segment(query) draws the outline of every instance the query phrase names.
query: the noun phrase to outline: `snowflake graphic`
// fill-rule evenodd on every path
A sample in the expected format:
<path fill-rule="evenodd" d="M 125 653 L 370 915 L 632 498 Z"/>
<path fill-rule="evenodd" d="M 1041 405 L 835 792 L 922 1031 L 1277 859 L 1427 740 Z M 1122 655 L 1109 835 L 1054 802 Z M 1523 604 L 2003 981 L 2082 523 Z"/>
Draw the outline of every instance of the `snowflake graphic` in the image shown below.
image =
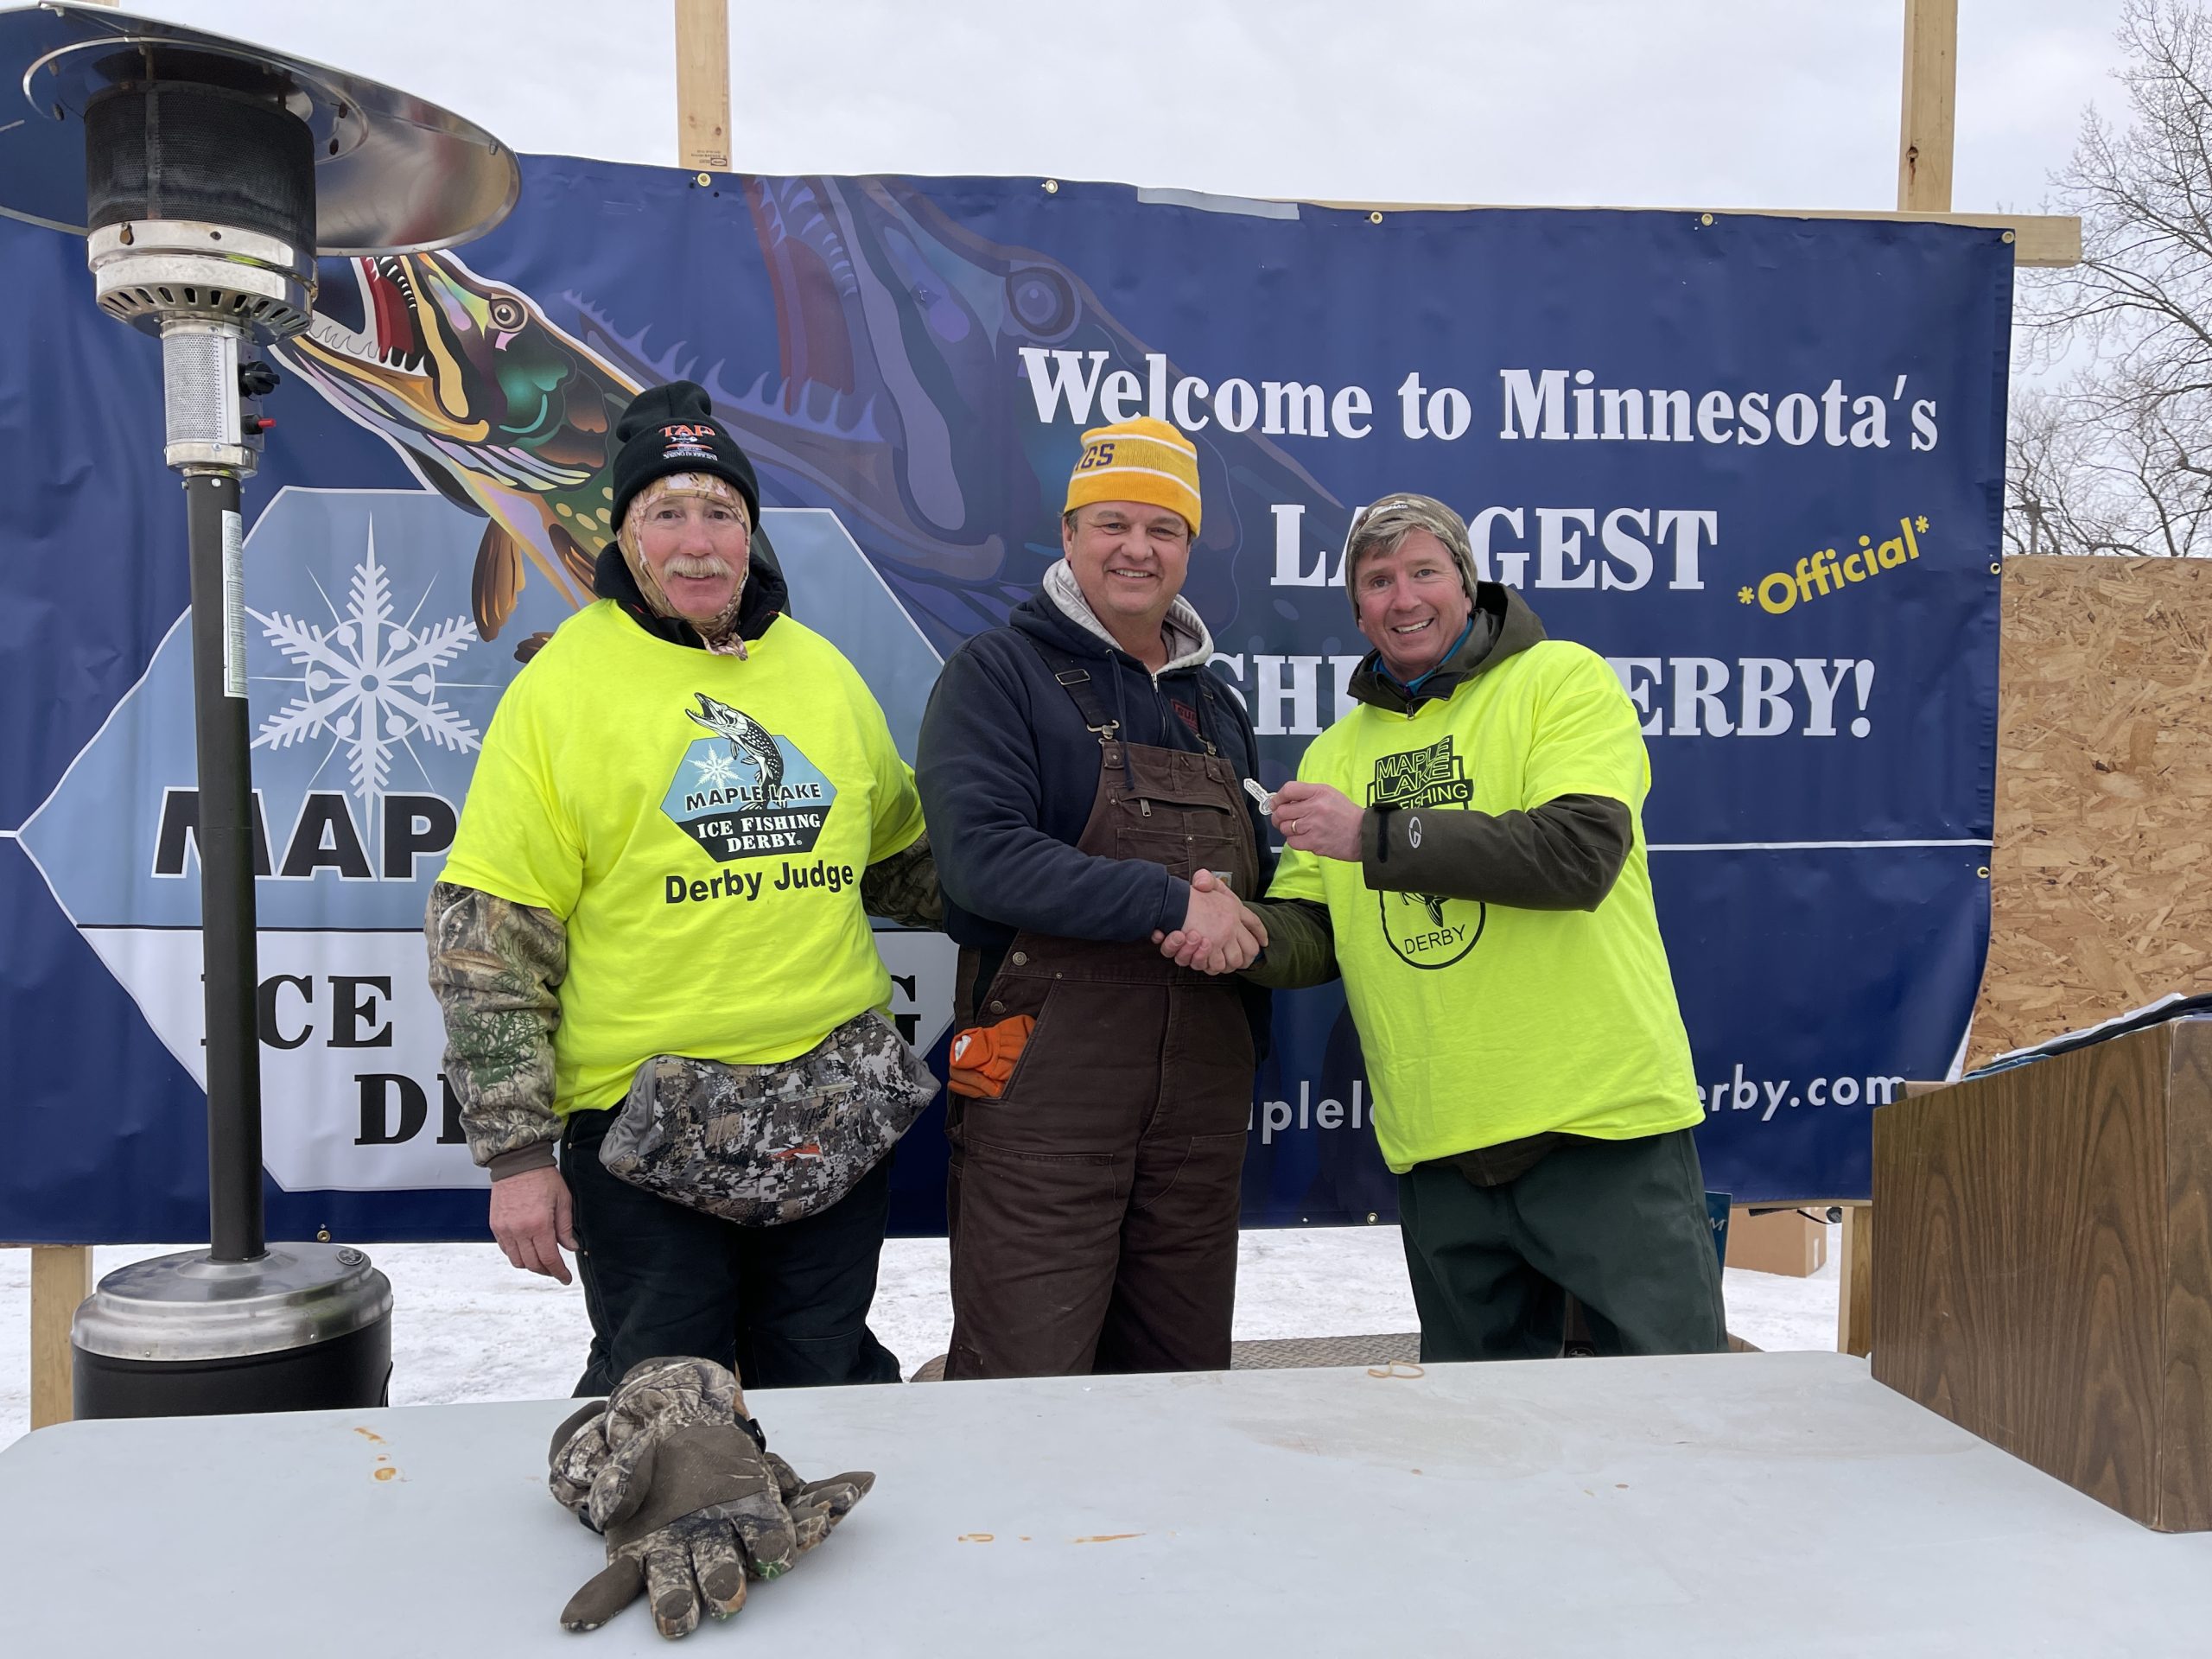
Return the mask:
<path fill-rule="evenodd" d="M 734 757 L 726 753 L 715 751 L 709 753 L 706 758 L 691 762 L 699 774 L 702 785 L 708 789 L 721 789 L 732 787 L 736 784 L 737 766 Z"/>
<path fill-rule="evenodd" d="M 303 671 L 296 680 L 305 690 L 264 722 L 252 741 L 255 747 L 285 748 L 304 739 L 330 736 L 333 753 L 345 746 L 355 795 L 370 804 L 386 790 L 395 747 L 404 746 L 412 756 L 414 736 L 460 753 L 480 749 L 482 734 L 458 711 L 440 699 L 437 673 L 478 639 L 471 620 L 454 617 L 419 631 L 415 625 L 423 601 L 404 622 L 397 621 L 390 584 L 377 556 L 372 523 L 364 558 L 353 569 L 346 612 L 332 607 L 334 626 L 327 630 L 285 614 L 248 610 L 272 644 Z"/>

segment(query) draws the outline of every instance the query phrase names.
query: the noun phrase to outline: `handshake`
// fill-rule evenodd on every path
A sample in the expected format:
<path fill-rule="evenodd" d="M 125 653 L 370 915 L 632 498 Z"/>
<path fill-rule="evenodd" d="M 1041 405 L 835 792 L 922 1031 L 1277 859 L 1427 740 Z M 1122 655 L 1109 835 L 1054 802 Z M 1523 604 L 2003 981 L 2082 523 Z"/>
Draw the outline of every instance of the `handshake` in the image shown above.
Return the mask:
<path fill-rule="evenodd" d="M 1162 953 L 1180 965 L 1215 976 L 1238 971 L 1250 965 L 1268 942 L 1265 924 L 1210 870 L 1199 869 L 1192 877 L 1190 903 L 1182 925 L 1173 931 L 1152 935 Z M 1293 780 L 1270 796 L 1249 779 L 1245 787 L 1254 794 L 1289 851 L 1357 863 L 1362 855 L 1365 809 L 1329 785 Z"/>
<path fill-rule="evenodd" d="M 1153 937 L 1163 954 L 1181 966 L 1216 976 L 1238 971 L 1250 965 L 1268 943 L 1267 929 L 1258 915 L 1243 904 L 1227 885 L 1211 870 L 1200 868 L 1192 876 L 1190 900 L 1182 925 L 1172 932 L 1155 931 Z"/>

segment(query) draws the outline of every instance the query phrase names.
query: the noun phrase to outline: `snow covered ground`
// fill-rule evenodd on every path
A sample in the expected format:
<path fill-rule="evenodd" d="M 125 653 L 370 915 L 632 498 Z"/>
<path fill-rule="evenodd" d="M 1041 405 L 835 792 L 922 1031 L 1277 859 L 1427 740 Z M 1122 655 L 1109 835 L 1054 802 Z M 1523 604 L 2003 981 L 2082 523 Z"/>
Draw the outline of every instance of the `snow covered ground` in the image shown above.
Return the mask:
<path fill-rule="evenodd" d="M 561 1397 L 572 1389 L 589 1335 L 580 1290 L 512 1269 L 493 1246 L 487 1244 L 377 1244 L 369 1252 L 395 1287 L 393 1404 Z M 1243 1234 L 1235 1335 L 1239 1339 L 1395 1333 L 1417 1329 L 1395 1227 L 1253 1230 Z M 1808 1280 L 1732 1270 L 1725 1274 L 1729 1328 L 1749 1343 L 1766 1350 L 1834 1349 L 1837 1313 L 1837 1229 L 1831 1227 L 1827 1266 Z M 951 1324 L 944 1239 L 898 1239 L 887 1243 L 872 1324 L 909 1373 L 944 1350 Z M 28 1429 L 29 1251 L 0 1249 L 0 1447 Z M 100 1248 L 96 1257 L 99 1273 L 177 1247 Z"/>

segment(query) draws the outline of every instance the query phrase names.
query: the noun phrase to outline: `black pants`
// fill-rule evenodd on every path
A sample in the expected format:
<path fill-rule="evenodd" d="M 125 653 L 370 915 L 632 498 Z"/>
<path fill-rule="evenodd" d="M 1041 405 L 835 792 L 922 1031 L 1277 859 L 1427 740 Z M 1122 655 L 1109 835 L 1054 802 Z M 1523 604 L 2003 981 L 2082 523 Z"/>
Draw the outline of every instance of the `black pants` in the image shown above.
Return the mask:
<path fill-rule="evenodd" d="M 1702 1176 L 1691 1130 L 1618 1141 L 1566 1137 L 1535 1166 L 1507 1183 L 1479 1187 L 1448 1160 L 1422 1163 L 1398 1179 L 1402 1235 L 1421 1329 L 1421 1359 L 1440 1362 L 1557 1357 L 1563 1344 L 1567 1294 L 1580 1301 L 1595 1347 L 1601 1356 L 1718 1352 L 1727 1347 L 1719 1264 L 1704 1203 Z"/>
<path fill-rule="evenodd" d="M 627 1370 L 643 1359 L 672 1355 L 702 1357 L 734 1369 L 747 1389 L 899 1382 L 899 1363 L 867 1326 L 886 1227 L 891 1159 L 887 1156 L 837 1204 L 816 1216 L 772 1227 L 743 1227 L 645 1192 L 607 1172 L 598 1156 L 612 1112 L 584 1110 L 566 1119 L 561 1161 L 573 1201 L 579 1268 L 593 1332 L 588 1364 L 575 1391 L 578 1397 L 608 1394 Z"/>

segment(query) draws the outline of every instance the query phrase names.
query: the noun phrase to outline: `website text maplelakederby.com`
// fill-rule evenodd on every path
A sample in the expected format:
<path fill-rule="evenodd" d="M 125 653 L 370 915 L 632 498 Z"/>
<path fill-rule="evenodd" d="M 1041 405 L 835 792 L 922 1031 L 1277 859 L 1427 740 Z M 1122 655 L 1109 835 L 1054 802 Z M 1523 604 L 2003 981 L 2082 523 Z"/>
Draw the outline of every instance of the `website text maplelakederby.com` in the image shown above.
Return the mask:
<path fill-rule="evenodd" d="M 1803 1081 L 1747 1078 L 1739 1062 L 1730 1077 L 1698 1087 L 1699 1098 L 1709 1116 L 1725 1111 L 1757 1111 L 1764 1122 L 1785 1109 L 1885 1106 L 1897 1097 L 1904 1082 L 1903 1076 L 1818 1077 Z M 1361 1079 L 1351 1084 L 1348 1100 L 1320 1096 L 1310 1079 L 1298 1082 L 1296 1100 L 1276 1098 L 1256 1101 L 1248 1127 L 1256 1131 L 1262 1145 L 1271 1144 L 1275 1135 L 1293 1131 L 1362 1129 L 1372 1106 Z"/>
<path fill-rule="evenodd" d="M 1733 1068 L 1732 1077 L 1699 1086 L 1699 1096 L 1709 1116 L 1726 1110 L 1759 1112 L 1762 1122 L 1772 1119 L 1777 1112 L 1785 1109 L 1887 1105 L 1897 1096 L 1905 1080 L 1900 1076 L 1814 1077 L 1800 1085 L 1789 1079 L 1777 1080 L 1747 1078 L 1739 1062 Z"/>

